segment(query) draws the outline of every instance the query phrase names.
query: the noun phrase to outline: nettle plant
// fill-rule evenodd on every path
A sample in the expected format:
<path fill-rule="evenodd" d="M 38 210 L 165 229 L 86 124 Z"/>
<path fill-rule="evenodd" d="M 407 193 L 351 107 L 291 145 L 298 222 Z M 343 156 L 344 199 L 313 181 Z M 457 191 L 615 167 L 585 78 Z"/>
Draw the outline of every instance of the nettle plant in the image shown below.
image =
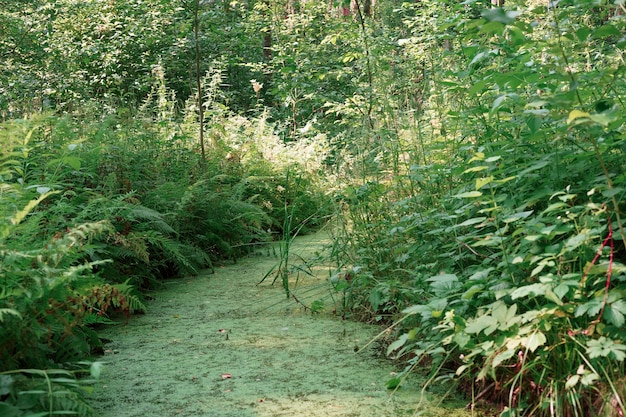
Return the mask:
<path fill-rule="evenodd" d="M 579 415 L 620 415 L 624 414 L 626 341 L 625 325 L 626 257 L 623 217 L 624 207 L 624 112 L 623 53 L 625 20 L 617 5 L 560 2 L 559 8 L 547 10 L 544 6 L 530 10 L 484 9 L 480 19 L 466 19 L 463 9 L 441 24 L 445 31 L 455 31 L 455 38 L 443 33 L 445 62 L 457 64 L 463 70 L 447 70 L 434 82 L 449 109 L 440 113 L 442 126 L 462 126 L 463 142 L 456 151 L 467 160 L 458 178 L 460 185 L 442 199 L 441 210 L 428 216 L 439 218 L 430 232 L 438 242 L 435 255 L 418 255 L 439 273 L 421 277 L 427 288 L 398 324 L 408 329 L 388 350 L 411 358 L 407 372 L 426 358 L 433 360 L 433 375 L 459 380 L 460 385 L 477 399 L 498 401 L 505 416 L 522 415 L 570 416 Z M 419 237 L 422 223 L 415 223 L 409 232 Z"/>

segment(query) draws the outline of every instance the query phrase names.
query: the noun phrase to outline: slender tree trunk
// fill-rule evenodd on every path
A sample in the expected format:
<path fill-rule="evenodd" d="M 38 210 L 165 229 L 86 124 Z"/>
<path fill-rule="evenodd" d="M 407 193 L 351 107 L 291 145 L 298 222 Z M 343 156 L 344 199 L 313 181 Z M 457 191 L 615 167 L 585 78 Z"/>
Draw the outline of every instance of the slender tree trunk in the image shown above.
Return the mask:
<path fill-rule="evenodd" d="M 373 0 L 364 0 L 363 3 L 363 14 L 368 17 L 370 17 L 372 13 L 371 11 L 373 2 Z"/>
<path fill-rule="evenodd" d="M 369 126 L 373 129 L 374 125 L 371 115 L 373 108 L 373 77 L 371 65 L 371 61 L 368 38 L 367 32 L 366 30 L 364 16 L 362 12 L 359 0 L 353 0 L 356 10 L 359 23 L 361 27 L 366 58 L 366 74 L 368 81 L 369 90 L 368 97 L 368 106 L 366 115 Z"/>
<path fill-rule="evenodd" d="M 195 0 L 194 5 L 194 32 L 195 54 L 196 83 L 197 93 L 197 101 L 199 120 L 199 138 L 201 150 L 201 154 L 202 162 L 201 162 L 203 173 L 206 173 L 207 168 L 206 159 L 206 154 L 204 136 L 204 118 L 203 95 L 202 87 L 201 62 L 199 34 L 199 14 L 200 0 Z"/>

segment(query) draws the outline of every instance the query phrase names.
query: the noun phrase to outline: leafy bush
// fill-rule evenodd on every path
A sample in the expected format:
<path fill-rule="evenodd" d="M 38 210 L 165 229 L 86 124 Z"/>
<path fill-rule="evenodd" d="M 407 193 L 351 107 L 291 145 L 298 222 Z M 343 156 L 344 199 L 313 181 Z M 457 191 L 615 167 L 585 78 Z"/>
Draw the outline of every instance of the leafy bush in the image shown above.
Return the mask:
<path fill-rule="evenodd" d="M 109 261 L 90 259 L 89 254 L 94 249 L 93 240 L 112 231 L 111 223 L 103 220 L 87 222 L 66 227 L 49 234 L 42 234 L 39 226 L 42 212 L 37 209 L 56 195 L 59 191 L 50 191 L 51 186 L 28 184 L 28 173 L 23 167 L 31 168 L 26 150 L 30 147 L 35 130 L 31 129 L 23 141 L 15 142 L 19 129 L 2 136 L 3 148 L 17 150 L 6 154 L 13 158 L 2 160 L 2 198 L 0 210 L 5 216 L 0 224 L 1 289 L 0 294 L 0 320 L 4 324 L 0 329 L 0 369 L 4 371 L 20 368 L 41 367 L 82 359 L 101 344 L 96 335 L 85 324 L 114 311 L 129 313 L 143 307 L 127 285 L 109 286 L 93 272 Z M 9 130 L 16 126 L 4 126 Z"/>
<path fill-rule="evenodd" d="M 379 319 L 405 311 L 394 327 L 403 329 L 388 351 L 409 361 L 407 373 L 424 360 L 431 361 L 434 376 L 455 380 L 475 398 L 497 401 L 503 406 L 502 415 L 587 415 L 624 410 L 624 302 L 624 172 L 624 84 L 618 81 L 624 70 L 620 49 L 625 20 L 610 7 L 573 2 L 548 11 L 545 7 L 522 9 L 486 8 L 477 19 L 468 8 L 450 6 L 454 13 L 432 14 L 428 7 L 418 8 L 409 22 L 414 33 L 402 41 L 407 57 L 432 62 L 433 70 L 424 74 L 432 96 L 423 105 L 421 120 L 411 128 L 416 142 L 406 139 L 410 162 L 391 179 L 371 180 L 344 192 L 350 226 L 345 245 L 349 259 L 348 307 L 369 311 L 368 316 Z"/>

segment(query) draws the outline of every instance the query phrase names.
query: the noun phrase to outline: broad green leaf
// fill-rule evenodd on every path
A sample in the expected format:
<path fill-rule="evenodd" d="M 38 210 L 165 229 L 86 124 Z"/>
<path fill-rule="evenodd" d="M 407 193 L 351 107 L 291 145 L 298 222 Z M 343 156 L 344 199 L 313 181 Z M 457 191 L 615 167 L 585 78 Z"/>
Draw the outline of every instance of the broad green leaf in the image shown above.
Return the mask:
<path fill-rule="evenodd" d="M 591 29 L 588 27 L 581 27 L 576 31 L 576 35 L 579 41 L 581 41 L 581 42 L 587 39 L 587 38 L 591 32 Z"/>
<path fill-rule="evenodd" d="M 471 96 L 472 96 L 479 92 L 483 90 L 486 85 L 490 82 L 493 82 L 488 78 L 484 78 L 486 79 L 480 80 L 477 82 L 471 87 L 470 88 L 467 93 Z"/>
<path fill-rule="evenodd" d="M 492 333 L 498 328 L 498 321 L 493 316 L 487 315 L 482 315 L 475 319 L 468 322 L 466 327 L 465 332 L 469 334 L 477 334 L 484 331 L 485 334 L 488 335 Z"/>
<path fill-rule="evenodd" d="M 600 125 L 605 127 L 609 125 L 609 124 L 617 119 L 614 115 L 606 113 L 600 113 L 598 114 L 591 114 L 589 117 L 590 119 Z"/>
<path fill-rule="evenodd" d="M 489 169 L 489 167 L 487 166 L 475 166 L 477 167 L 472 167 L 465 170 L 464 173 L 478 172 Z"/>
<path fill-rule="evenodd" d="M 494 368 L 498 366 L 503 362 L 507 361 L 507 360 L 512 358 L 515 354 L 515 349 L 508 349 L 502 352 L 501 352 L 495 356 L 493 360 L 492 365 Z"/>
<path fill-rule="evenodd" d="M 491 176 L 487 176 L 489 177 L 481 178 L 477 178 L 476 181 L 476 187 L 475 185 L 476 190 L 478 190 L 482 188 L 483 186 L 487 185 L 493 181 L 495 177 Z"/>
<path fill-rule="evenodd" d="M 524 338 L 522 344 L 526 347 L 532 352 L 535 352 L 537 348 L 544 345 L 547 341 L 546 336 L 540 331 L 536 331 L 526 338 Z"/>
<path fill-rule="evenodd" d="M 613 25 L 611 24 L 606 24 L 602 26 L 593 31 L 592 36 L 593 37 L 597 39 L 600 38 L 604 38 L 612 36 L 619 36 L 623 33 Z"/>
<path fill-rule="evenodd" d="M 13 405 L 9 404 L 5 402 L 0 402 L 0 414 L 4 417 L 18 417 L 24 415 L 21 409 Z M 33 414 L 29 414 L 29 417 L 32 415 Z M 49 413 L 45 413 L 46 416 Z"/>
<path fill-rule="evenodd" d="M 500 7 L 485 9 L 481 14 L 484 19 L 490 22 L 498 22 L 506 25 L 510 24 L 514 22 L 516 17 L 522 13 L 519 11 L 511 11 L 513 10 L 506 11 Z"/>
<path fill-rule="evenodd" d="M 408 315 L 422 314 L 426 312 L 430 312 L 431 309 L 427 306 L 419 304 L 418 305 L 414 305 L 404 309 L 402 312 L 403 314 Z"/>
<path fill-rule="evenodd" d="M 525 107 L 526 109 L 530 108 L 533 109 L 540 109 L 544 107 L 549 104 L 549 102 L 544 100 L 536 100 L 526 104 Z"/>
<path fill-rule="evenodd" d="M 543 212 L 544 214 L 553 211 L 561 209 L 569 206 L 565 203 L 559 202 L 558 203 L 554 203 L 548 206 Z"/>
<path fill-rule="evenodd" d="M 566 382 L 565 387 L 566 390 L 570 390 L 575 387 L 578 383 L 581 377 L 580 375 L 573 375 L 569 377 Z"/>
<path fill-rule="evenodd" d="M 465 221 L 455 226 L 460 227 L 470 226 L 475 224 L 484 222 L 487 218 L 488 217 L 475 217 L 477 218 L 472 218 Z"/>
<path fill-rule="evenodd" d="M 542 159 L 529 167 L 521 171 L 518 175 L 522 177 L 531 172 L 536 170 L 541 169 L 551 164 L 551 162 L 547 160 L 543 159 Z"/>
<path fill-rule="evenodd" d="M 618 303 L 614 303 L 612 304 L 606 305 L 603 315 L 603 318 L 615 326 L 619 328 L 623 326 L 625 322 L 624 314 L 620 310 L 620 306 L 614 306 Z M 620 304 L 624 304 L 623 300 Z"/>
<path fill-rule="evenodd" d="M 81 162 L 80 158 L 73 156 L 67 156 L 62 158 L 62 162 L 68 165 L 75 170 L 80 170 L 81 166 Z"/>
<path fill-rule="evenodd" d="M 591 359 L 603 357 L 616 360 L 622 362 L 626 357 L 626 345 L 616 342 L 603 336 L 602 336 L 597 339 L 587 341 L 587 353 Z"/>
<path fill-rule="evenodd" d="M 455 333 L 452 339 L 452 341 L 458 345 L 458 347 L 462 349 L 469 343 L 471 339 L 469 335 L 464 332 L 458 332 L 456 333 Z"/>
<path fill-rule="evenodd" d="M 596 381 L 600 378 L 598 374 L 594 372 L 585 372 L 581 380 L 581 384 L 584 386 L 590 386 L 596 383 Z"/>
<path fill-rule="evenodd" d="M 536 283 L 516 288 L 515 290 L 511 292 L 511 297 L 513 300 L 526 297 L 533 296 L 544 295 L 549 288 L 550 290 L 550 285 L 542 283 Z"/>
<path fill-rule="evenodd" d="M 554 294 L 558 297 L 559 300 L 562 300 L 569 291 L 572 286 L 565 282 L 560 284 L 553 289 Z M 576 283 L 574 283 L 574 288 L 576 285 Z"/>
<path fill-rule="evenodd" d="M 470 192 L 466 192 L 455 195 L 454 197 L 459 198 L 476 198 L 482 196 L 482 193 L 479 191 L 468 191 Z"/>
<path fill-rule="evenodd" d="M 589 237 L 587 233 L 581 233 L 568 239 L 565 244 L 564 248 L 567 252 L 572 251 L 578 247 L 582 244 L 586 242 Z"/>
<path fill-rule="evenodd" d="M 569 114 L 567 121 L 568 124 L 570 124 L 574 121 L 580 118 L 589 118 L 590 114 L 589 113 L 578 110 L 572 110 Z"/>
<path fill-rule="evenodd" d="M 505 219 L 504 218 L 504 223 L 511 223 L 521 219 L 524 219 L 530 216 L 530 215 L 535 211 L 531 210 L 529 211 L 525 211 L 513 214 Z"/>
<path fill-rule="evenodd" d="M 95 361 L 97 362 L 93 362 L 90 366 L 90 373 L 92 378 L 99 379 L 101 374 L 103 363 L 101 362 Z"/>
<path fill-rule="evenodd" d="M 401 384 L 402 380 L 400 377 L 395 377 L 387 381 L 386 386 L 387 389 L 395 389 Z"/>
<path fill-rule="evenodd" d="M 475 66 L 479 63 L 486 59 L 490 56 L 490 53 L 486 51 L 482 51 L 482 52 L 477 53 L 472 60 L 469 65 L 470 67 L 471 68 Z"/>
<path fill-rule="evenodd" d="M 400 337 L 389 345 L 387 349 L 387 355 L 389 355 L 393 352 L 402 347 L 407 342 L 408 338 L 408 333 L 403 333 L 405 334 L 400 335 Z"/>
<path fill-rule="evenodd" d="M 491 112 L 494 112 L 500 108 L 504 103 L 509 96 L 506 94 L 502 95 L 501 95 L 494 100 L 491 110 Z"/>
<path fill-rule="evenodd" d="M 485 158 L 485 154 L 482 152 L 478 152 L 474 154 L 474 156 L 467 162 L 470 163 L 476 161 L 483 161 Z"/>
<path fill-rule="evenodd" d="M 612 198 L 612 197 L 621 193 L 625 191 L 624 190 L 622 187 L 615 187 L 613 188 L 602 191 L 602 195 L 607 198 Z"/>
<path fill-rule="evenodd" d="M 4 397 L 11 392 L 11 389 L 13 385 L 14 380 L 12 376 L 10 375 L 1 375 L 0 373 L 0 397 Z"/>
<path fill-rule="evenodd" d="M 596 318 L 602 308 L 604 303 L 602 297 L 596 297 L 591 300 L 585 303 L 580 305 L 576 308 L 574 313 L 575 317 L 579 317 L 585 315 L 592 318 Z"/>
<path fill-rule="evenodd" d="M 511 181 L 517 178 L 517 176 L 512 176 L 501 179 L 493 181 L 499 184 L 503 184 L 507 182 Z"/>

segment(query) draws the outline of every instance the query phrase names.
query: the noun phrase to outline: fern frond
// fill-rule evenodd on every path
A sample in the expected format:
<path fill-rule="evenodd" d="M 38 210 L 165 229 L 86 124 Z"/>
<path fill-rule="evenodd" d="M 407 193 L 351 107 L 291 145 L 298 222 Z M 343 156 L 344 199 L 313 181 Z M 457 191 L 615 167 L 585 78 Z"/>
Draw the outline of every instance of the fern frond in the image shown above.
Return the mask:
<path fill-rule="evenodd" d="M 208 255 L 202 253 L 199 249 L 189 246 L 167 237 L 154 231 L 145 232 L 145 237 L 150 244 L 162 250 L 167 260 L 173 263 L 179 272 L 197 273 L 199 268 L 202 264 L 195 262 L 199 257 L 202 260 L 209 261 Z"/>
<path fill-rule="evenodd" d="M 147 244 L 146 235 L 150 232 L 136 233 L 130 233 L 125 235 L 118 233 L 109 237 L 109 243 L 113 244 L 109 250 L 113 257 L 129 259 L 137 259 L 145 263 L 148 263 L 150 258 Z"/>
<path fill-rule="evenodd" d="M 3 322 L 4 320 L 4 316 L 6 315 L 10 315 L 18 317 L 20 319 L 22 319 L 22 315 L 16 310 L 7 308 L 0 308 L 0 322 Z"/>
<path fill-rule="evenodd" d="M 134 286 L 130 285 L 128 279 L 123 283 L 113 285 L 113 287 L 118 289 L 122 295 L 126 298 L 131 313 L 136 312 L 146 312 L 147 308 L 140 298 L 133 293 L 135 289 Z"/>
<path fill-rule="evenodd" d="M 143 225 L 142 229 L 148 229 L 156 230 L 162 233 L 171 234 L 176 234 L 176 232 L 164 219 L 163 214 L 155 210 L 142 206 L 134 206 L 127 217 L 129 221 L 137 222 Z"/>

